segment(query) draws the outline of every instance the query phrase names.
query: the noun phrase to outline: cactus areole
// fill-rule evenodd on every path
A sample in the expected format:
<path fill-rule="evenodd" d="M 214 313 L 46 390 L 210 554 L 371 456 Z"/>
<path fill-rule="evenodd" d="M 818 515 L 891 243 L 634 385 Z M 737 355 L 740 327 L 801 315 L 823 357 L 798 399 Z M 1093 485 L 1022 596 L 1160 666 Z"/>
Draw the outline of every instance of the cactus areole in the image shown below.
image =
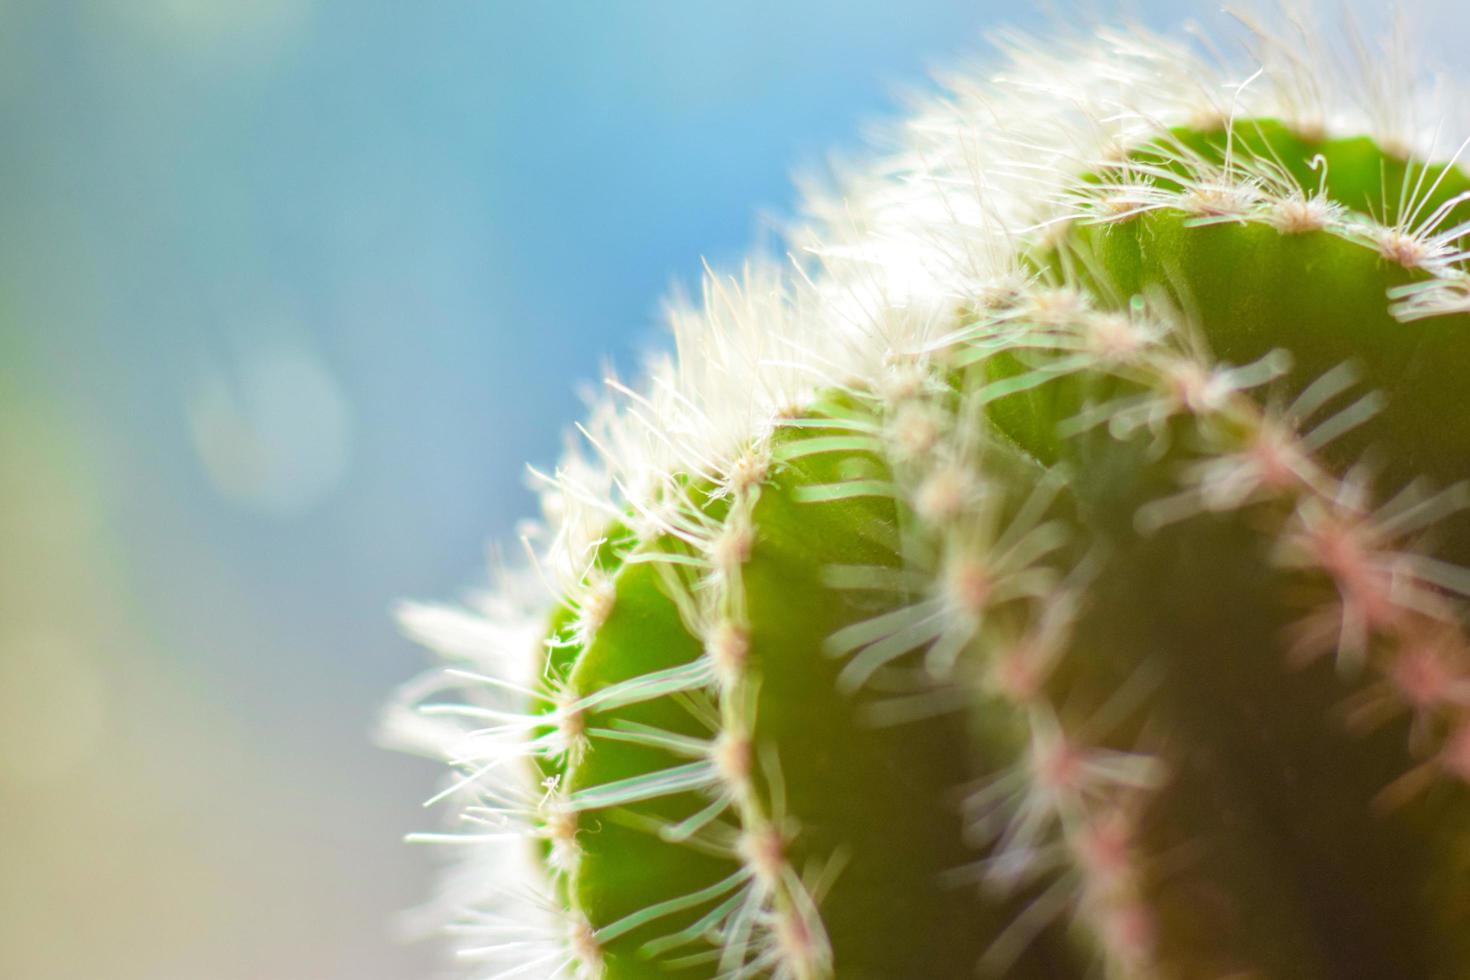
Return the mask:
<path fill-rule="evenodd" d="M 738 280 L 709 275 L 700 304 L 673 313 L 676 354 L 653 362 L 641 387 L 616 383 L 544 486 L 545 517 L 529 571 L 503 570 L 496 591 L 463 607 L 405 606 L 403 623 L 447 660 L 405 693 L 389 728 L 402 743 L 449 762 L 444 832 L 419 836 L 458 850 L 440 904 L 468 977 L 687 978 L 1470 978 L 1470 518 L 1470 177 L 1459 161 L 1465 136 L 1369 48 L 1344 71 L 1310 29 L 1258 27 L 1251 65 L 1223 67 L 1185 47 L 1134 32 L 1063 43 L 1013 42 L 999 77 L 957 75 L 872 164 L 809 205 L 809 225 L 790 240 L 795 262 L 753 261 Z"/>

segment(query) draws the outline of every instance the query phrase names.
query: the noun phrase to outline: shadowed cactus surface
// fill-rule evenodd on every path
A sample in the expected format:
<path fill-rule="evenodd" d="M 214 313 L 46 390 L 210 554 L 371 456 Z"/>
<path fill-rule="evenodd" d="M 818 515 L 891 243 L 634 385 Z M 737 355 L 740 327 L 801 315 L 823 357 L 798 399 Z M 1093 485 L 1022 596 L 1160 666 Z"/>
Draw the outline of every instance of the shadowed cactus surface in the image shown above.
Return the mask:
<path fill-rule="evenodd" d="M 407 606 L 404 624 L 451 661 L 409 688 L 392 726 L 400 742 L 451 762 L 453 827 L 422 838 L 462 849 L 443 902 L 470 975 L 492 977 L 1470 978 L 1470 654 L 1465 635 L 1470 496 L 1470 185 L 1445 115 L 1384 83 L 1354 110 L 1348 78 L 1306 54 L 1313 31 L 1257 32 L 1256 65 L 1237 73 L 1159 39 L 1126 34 L 1069 46 L 1013 43 L 1000 79 L 962 77 L 898 134 L 897 148 L 812 207 L 811 229 L 793 233 L 796 267 L 753 263 L 738 282 L 710 276 L 700 307 L 674 313 L 677 349 L 639 390 L 616 383 L 546 486 L 547 523 L 530 542 L 535 560 L 469 609 Z"/>

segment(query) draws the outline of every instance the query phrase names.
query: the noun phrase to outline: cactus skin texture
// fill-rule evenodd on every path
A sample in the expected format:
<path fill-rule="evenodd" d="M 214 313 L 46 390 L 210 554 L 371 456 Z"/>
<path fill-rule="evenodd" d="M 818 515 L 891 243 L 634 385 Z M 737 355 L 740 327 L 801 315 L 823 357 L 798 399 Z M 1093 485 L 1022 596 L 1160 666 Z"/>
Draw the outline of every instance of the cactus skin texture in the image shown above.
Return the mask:
<path fill-rule="evenodd" d="M 810 260 L 795 272 L 755 263 L 739 283 L 710 276 L 701 309 L 674 314 L 679 352 L 595 412 L 557 472 L 544 476 L 548 514 L 531 573 L 512 573 L 473 609 L 406 606 L 404 624 L 451 661 L 406 691 L 392 728 L 402 743 L 452 763 L 455 827 L 421 838 L 461 849 L 443 900 L 472 976 L 617 978 L 1470 978 L 1470 519 L 1470 175 L 1418 132 L 1455 135 L 1409 111 L 1411 92 L 1379 84 L 1356 116 L 1302 24 L 1255 29 L 1259 75 L 1221 68 L 1164 40 L 1129 34 L 1052 47 L 1016 42 L 1000 81 L 957 81 L 870 173 L 855 175 L 792 241 Z"/>

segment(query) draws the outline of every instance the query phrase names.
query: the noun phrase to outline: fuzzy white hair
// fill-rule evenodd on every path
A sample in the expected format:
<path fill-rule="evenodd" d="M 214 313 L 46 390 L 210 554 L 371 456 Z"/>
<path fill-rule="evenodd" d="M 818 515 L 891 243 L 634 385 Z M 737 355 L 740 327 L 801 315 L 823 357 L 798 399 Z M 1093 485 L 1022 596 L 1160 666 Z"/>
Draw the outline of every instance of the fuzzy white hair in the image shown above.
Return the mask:
<path fill-rule="evenodd" d="M 1408 59 L 1400 27 L 1377 46 L 1320 26 L 1305 10 L 1273 24 L 1247 17 L 1246 58 L 1230 60 L 1198 43 L 1178 41 L 1137 29 L 1109 30 L 1061 41 L 1012 35 L 997 38 L 999 72 L 976 65 L 943 74 L 942 89 L 884 135 L 871 161 L 807 192 L 804 221 L 787 232 L 790 253 L 783 260 L 755 256 L 733 277 L 706 268 L 699 300 L 670 305 L 673 351 L 649 359 L 644 385 L 635 391 L 615 379 L 581 431 L 593 454 L 573 447 L 540 489 L 553 523 L 544 532 L 543 567 L 555 571 L 559 588 L 575 593 L 602 527 L 630 511 L 656 514 L 659 491 L 672 475 L 695 473 L 717 479 L 733 459 L 819 390 L 855 380 L 881 386 L 883 374 L 952 331 L 961 307 L 1023 285 L 1018 246 L 1077 216 L 1073 194 L 1078 176 L 1106 170 L 1128 151 L 1176 125 L 1221 126 L 1236 118 L 1274 117 L 1307 134 L 1369 134 L 1391 151 L 1423 161 L 1442 160 L 1461 147 L 1443 79 Z"/>

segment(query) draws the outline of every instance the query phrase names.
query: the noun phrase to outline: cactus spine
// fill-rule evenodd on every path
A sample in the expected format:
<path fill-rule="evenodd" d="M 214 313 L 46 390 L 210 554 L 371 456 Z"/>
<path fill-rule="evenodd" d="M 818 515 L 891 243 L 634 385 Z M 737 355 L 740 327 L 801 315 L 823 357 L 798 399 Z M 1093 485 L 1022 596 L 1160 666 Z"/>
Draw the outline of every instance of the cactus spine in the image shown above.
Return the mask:
<path fill-rule="evenodd" d="M 558 470 L 544 477 L 548 514 L 531 573 L 511 573 L 477 611 L 408 606 L 404 624 L 453 662 L 409 689 L 393 724 L 400 741 L 451 762 L 458 827 L 425 838 L 462 847 L 465 858 L 444 891 L 464 957 L 489 977 L 1221 977 L 1470 977 L 1470 570 L 1470 401 L 1470 176 L 1423 139 L 1408 91 L 1376 92 L 1356 118 L 1301 34 L 1257 32 L 1260 73 L 1230 87 L 1225 70 L 1163 40 L 1131 34 L 1048 48 L 1016 42 L 1005 77 L 983 86 L 963 79 L 905 130 L 901 148 L 843 188 L 843 206 L 817 203 L 798 269 L 753 263 L 739 283 L 709 276 L 701 308 L 675 314 L 678 355 L 652 365 L 646 388 L 614 387 Z"/>

